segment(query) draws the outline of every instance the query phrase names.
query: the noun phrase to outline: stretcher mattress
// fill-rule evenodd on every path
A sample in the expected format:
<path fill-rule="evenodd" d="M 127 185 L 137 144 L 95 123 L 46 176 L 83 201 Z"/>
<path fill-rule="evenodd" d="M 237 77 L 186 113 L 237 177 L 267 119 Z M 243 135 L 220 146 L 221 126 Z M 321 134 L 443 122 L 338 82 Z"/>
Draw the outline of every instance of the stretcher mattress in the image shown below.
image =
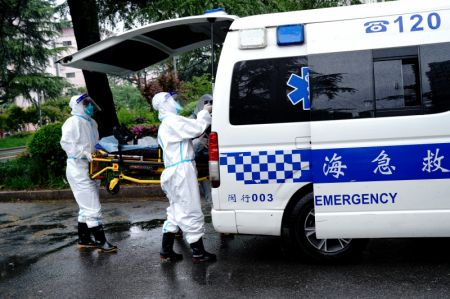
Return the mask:
<path fill-rule="evenodd" d="M 159 147 L 155 138 L 149 137 L 145 137 L 142 139 L 138 139 L 138 144 L 129 144 L 119 145 L 118 141 L 113 135 L 104 137 L 97 143 L 96 148 L 97 149 L 105 151 L 111 154 L 121 154 L 120 153 L 127 155 L 134 155 L 141 156 L 145 158 L 157 157 Z M 118 150 L 120 145 L 120 151 Z"/>

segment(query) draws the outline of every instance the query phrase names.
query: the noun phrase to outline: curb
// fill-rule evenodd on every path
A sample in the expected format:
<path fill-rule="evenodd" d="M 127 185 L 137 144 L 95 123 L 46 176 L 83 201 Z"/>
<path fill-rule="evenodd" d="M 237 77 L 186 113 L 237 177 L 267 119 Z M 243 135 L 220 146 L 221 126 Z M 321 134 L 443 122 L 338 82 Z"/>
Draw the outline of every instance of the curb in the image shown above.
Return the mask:
<path fill-rule="evenodd" d="M 100 189 L 100 200 L 122 200 L 138 198 L 144 198 L 152 200 L 164 200 L 165 196 L 161 189 L 160 185 L 140 185 L 136 186 L 122 186 L 118 194 L 112 195 L 103 188 Z M 74 200 L 73 194 L 70 189 L 63 189 L 61 190 L 41 190 L 31 191 L 27 190 L 21 191 L 4 191 L 0 192 L 0 202 L 15 201 L 22 200 L 26 201 L 41 200 Z"/>
<path fill-rule="evenodd" d="M 18 146 L 20 147 L 4 148 L 0 148 L 0 152 L 7 151 L 12 151 L 26 149 L 26 146 Z"/>

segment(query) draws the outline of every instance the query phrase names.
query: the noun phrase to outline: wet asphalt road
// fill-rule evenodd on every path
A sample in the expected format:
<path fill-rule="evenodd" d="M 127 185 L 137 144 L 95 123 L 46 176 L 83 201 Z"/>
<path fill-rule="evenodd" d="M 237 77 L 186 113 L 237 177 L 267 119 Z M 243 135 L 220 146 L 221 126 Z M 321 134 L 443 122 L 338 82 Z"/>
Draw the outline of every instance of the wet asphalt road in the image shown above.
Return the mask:
<path fill-rule="evenodd" d="M 210 222 L 206 225 L 205 247 L 218 254 L 218 262 L 207 265 L 193 265 L 189 258 L 190 250 L 183 240 L 177 240 L 175 246 L 176 251 L 183 253 L 186 259 L 176 264 L 161 264 L 158 255 L 160 244 L 162 219 L 164 219 L 166 202 L 139 199 L 128 202 L 120 201 L 103 203 L 107 237 L 121 249 L 117 254 L 101 254 L 92 250 L 80 251 L 76 246 L 76 206 L 73 201 L 21 203 L 0 203 L 0 298 L 154 298 L 287 298 L 310 297 L 378 298 L 382 297 L 423 298 L 448 298 L 450 294 L 450 239 L 402 239 L 372 240 L 360 258 L 353 263 L 344 265 L 319 265 L 295 261 L 286 256 L 277 237 L 248 236 L 222 237 L 214 232 Z M 210 209 L 205 205 L 205 215 Z"/>

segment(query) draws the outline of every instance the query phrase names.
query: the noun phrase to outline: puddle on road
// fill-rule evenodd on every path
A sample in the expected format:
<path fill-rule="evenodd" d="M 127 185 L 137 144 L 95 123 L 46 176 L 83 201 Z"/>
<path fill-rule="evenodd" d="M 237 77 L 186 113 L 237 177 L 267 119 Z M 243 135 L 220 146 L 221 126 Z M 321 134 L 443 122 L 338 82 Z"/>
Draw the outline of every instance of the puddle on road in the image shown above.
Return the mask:
<path fill-rule="evenodd" d="M 105 231 L 113 233 L 116 232 L 122 232 L 129 231 L 129 230 L 137 228 L 141 230 L 151 230 L 155 228 L 160 227 L 164 223 L 165 219 L 153 219 L 149 221 L 143 221 L 131 223 L 132 222 L 118 222 L 110 223 L 105 225 Z"/>
<path fill-rule="evenodd" d="M 132 222 L 118 222 L 112 223 L 105 225 L 105 231 L 108 233 L 117 233 L 121 234 L 126 233 L 136 234 L 144 231 L 148 231 L 162 226 L 165 220 L 166 219 L 153 219 L 149 221 L 143 221 L 131 223 Z"/>

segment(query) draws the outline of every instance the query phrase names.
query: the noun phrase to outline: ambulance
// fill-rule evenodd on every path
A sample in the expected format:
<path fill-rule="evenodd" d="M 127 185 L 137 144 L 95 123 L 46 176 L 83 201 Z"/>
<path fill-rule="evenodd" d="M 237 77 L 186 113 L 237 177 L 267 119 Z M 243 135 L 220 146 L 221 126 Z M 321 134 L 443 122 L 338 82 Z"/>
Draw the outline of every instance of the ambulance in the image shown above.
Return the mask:
<path fill-rule="evenodd" d="M 346 259 L 360 251 L 368 238 L 427 237 L 450 237 L 450 0 L 401 0 L 389 2 L 251 16 L 240 18 L 220 12 L 154 23 L 99 42 L 63 59 L 62 64 L 92 71 L 123 75 L 138 71 L 150 65 L 210 43 L 222 44 L 215 80 L 213 95 L 214 100 L 209 150 L 209 173 L 212 186 L 213 207 L 211 212 L 214 229 L 223 233 L 281 236 L 294 253 L 314 259 L 331 261 Z"/>

